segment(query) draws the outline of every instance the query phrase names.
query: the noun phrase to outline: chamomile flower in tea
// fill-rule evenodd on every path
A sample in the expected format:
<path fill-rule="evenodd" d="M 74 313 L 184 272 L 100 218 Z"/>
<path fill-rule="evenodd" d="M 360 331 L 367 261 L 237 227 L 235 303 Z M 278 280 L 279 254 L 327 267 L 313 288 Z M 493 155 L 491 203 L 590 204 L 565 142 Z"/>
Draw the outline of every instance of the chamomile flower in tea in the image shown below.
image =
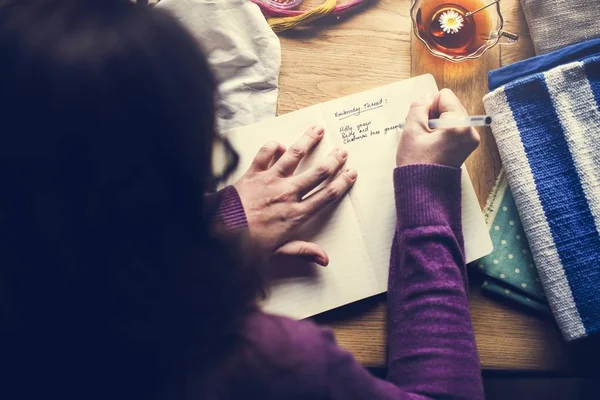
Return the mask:
<path fill-rule="evenodd" d="M 453 34 L 457 33 L 463 27 L 464 19 L 460 14 L 453 10 L 449 10 L 442 13 L 439 18 L 439 22 L 440 26 L 445 33 Z"/>
<path fill-rule="evenodd" d="M 429 21 L 429 26 L 426 27 L 427 33 L 425 37 L 429 37 L 428 43 L 432 47 L 442 51 L 447 54 L 456 54 L 467 53 L 469 48 L 475 37 L 476 28 L 473 16 L 466 17 L 467 10 L 456 5 L 448 4 L 443 4 L 433 11 Z"/>
<path fill-rule="evenodd" d="M 501 17 L 498 1 L 482 0 L 413 0 L 413 5 L 411 13 L 417 35 L 427 46 L 432 53 L 454 61 L 460 61 L 466 58 L 476 58 L 499 41 L 500 34 L 507 38 L 512 37 L 516 39 L 518 35 L 508 34 L 502 30 L 503 21 Z"/>

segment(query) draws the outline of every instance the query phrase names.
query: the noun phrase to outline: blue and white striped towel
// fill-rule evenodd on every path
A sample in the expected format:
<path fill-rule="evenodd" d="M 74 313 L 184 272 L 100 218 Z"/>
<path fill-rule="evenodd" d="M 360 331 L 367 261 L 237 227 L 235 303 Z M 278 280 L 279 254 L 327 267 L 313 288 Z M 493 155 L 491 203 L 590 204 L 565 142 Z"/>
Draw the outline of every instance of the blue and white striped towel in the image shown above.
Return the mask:
<path fill-rule="evenodd" d="M 503 85 L 486 96 L 484 102 L 487 113 L 495 117 L 492 128 L 506 172 L 508 181 L 514 196 L 539 274 L 552 310 L 565 339 L 569 341 L 600 332 L 600 64 L 600 55 L 595 54 L 539 72 L 545 60 L 536 56 L 537 61 L 513 66 L 517 79 Z M 556 65 L 556 55 L 550 54 L 548 59 Z M 523 74 L 531 66 L 531 75 Z"/>

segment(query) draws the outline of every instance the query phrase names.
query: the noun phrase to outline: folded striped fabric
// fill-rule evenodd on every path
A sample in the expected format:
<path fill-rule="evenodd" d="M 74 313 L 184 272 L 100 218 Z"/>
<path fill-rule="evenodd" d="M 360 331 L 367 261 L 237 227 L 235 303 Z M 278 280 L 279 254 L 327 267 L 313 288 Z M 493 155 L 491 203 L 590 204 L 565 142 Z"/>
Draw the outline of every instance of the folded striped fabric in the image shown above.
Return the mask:
<path fill-rule="evenodd" d="M 517 78 L 494 90 L 483 99 L 487 113 L 494 117 L 492 130 L 497 142 L 506 173 L 543 286 L 554 316 L 566 340 L 574 340 L 600 331 L 600 67 L 600 55 L 595 53 L 543 71 L 544 59 L 539 57 L 511 66 Z M 550 53 L 546 57 L 556 66 L 556 57 Z M 504 77 L 509 76 L 503 68 Z M 529 75 L 523 72 L 532 71 Z"/>

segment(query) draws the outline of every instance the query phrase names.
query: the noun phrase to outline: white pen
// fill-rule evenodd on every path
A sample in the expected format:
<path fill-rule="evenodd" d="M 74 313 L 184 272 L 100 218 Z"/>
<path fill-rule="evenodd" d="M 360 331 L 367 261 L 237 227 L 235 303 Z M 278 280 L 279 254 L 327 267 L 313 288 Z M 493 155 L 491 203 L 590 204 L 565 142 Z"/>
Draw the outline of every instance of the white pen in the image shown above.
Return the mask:
<path fill-rule="evenodd" d="M 428 121 L 429 129 L 435 129 L 458 128 L 466 127 L 489 126 L 492 122 L 491 116 L 487 115 L 476 115 L 474 116 L 468 116 L 456 118 L 432 119 Z M 400 123 L 398 128 L 402 129 L 404 127 L 404 123 Z"/>

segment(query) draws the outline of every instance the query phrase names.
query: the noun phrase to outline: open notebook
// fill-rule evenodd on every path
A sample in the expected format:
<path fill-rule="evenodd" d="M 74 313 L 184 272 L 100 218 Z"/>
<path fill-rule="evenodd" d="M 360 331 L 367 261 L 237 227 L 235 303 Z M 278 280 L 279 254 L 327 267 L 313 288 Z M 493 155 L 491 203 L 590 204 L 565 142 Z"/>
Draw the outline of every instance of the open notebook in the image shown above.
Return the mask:
<path fill-rule="evenodd" d="M 390 253 L 395 227 L 395 210 L 392 175 L 399 133 L 398 124 L 405 120 L 411 101 L 429 92 L 437 91 L 436 82 L 430 74 L 418 77 L 313 106 L 272 119 L 231 131 L 226 135 L 240 155 L 240 165 L 228 183 L 233 183 L 246 171 L 261 145 L 273 139 L 287 146 L 291 145 L 312 125 L 324 126 L 325 134 L 321 142 L 299 167 L 297 174 L 315 162 L 323 159 L 336 147 L 343 146 L 349 153 L 346 166 L 358 169 L 358 179 L 349 193 L 337 204 L 314 218 L 299 234 L 299 239 L 314 241 L 323 247 L 329 255 L 330 263 L 327 267 L 315 267 L 311 274 L 289 277 L 276 282 L 263 306 L 266 311 L 285 315 L 295 318 L 305 318 L 386 291 Z M 492 252 L 492 243 L 470 180 L 463 167 L 462 197 L 463 205 L 463 224 L 467 263 L 482 257 Z"/>

